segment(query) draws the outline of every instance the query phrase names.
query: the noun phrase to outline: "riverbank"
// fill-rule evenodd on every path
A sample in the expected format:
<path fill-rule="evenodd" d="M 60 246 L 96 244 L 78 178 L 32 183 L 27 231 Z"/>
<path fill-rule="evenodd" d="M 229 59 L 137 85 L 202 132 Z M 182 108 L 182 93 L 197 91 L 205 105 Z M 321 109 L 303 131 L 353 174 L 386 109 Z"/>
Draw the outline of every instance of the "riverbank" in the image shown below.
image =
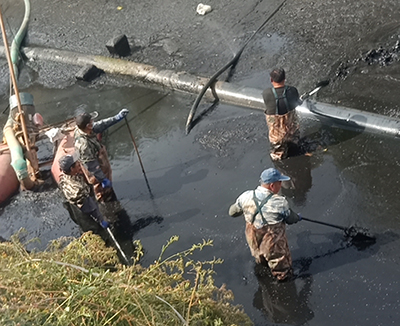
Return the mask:
<path fill-rule="evenodd" d="M 145 251 L 142 266 L 149 266 L 159 257 L 159 250 L 172 235 L 180 235 L 179 247 L 184 249 L 205 239 L 214 239 L 214 247 L 196 254 L 197 260 L 208 260 L 214 256 L 224 259 L 224 263 L 215 267 L 217 285 L 225 284 L 235 295 L 234 303 L 241 304 L 256 325 L 277 324 L 332 326 L 338 323 L 367 326 L 390 325 L 399 319 L 399 256 L 400 234 L 398 190 L 400 157 L 398 139 L 322 126 L 314 121 L 302 123 L 302 132 L 322 147 L 311 155 L 291 158 L 276 166 L 292 178 L 293 183 L 282 190 L 295 210 L 306 217 L 347 227 L 354 225 L 368 229 L 377 239 L 377 243 L 362 251 L 348 244 L 341 231 L 303 221 L 286 229 L 295 269 L 299 276 L 294 282 L 278 286 L 257 270 L 246 243 L 243 218 L 231 219 L 226 210 L 242 192 L 257 187 L 261 170 L 274 166 L 269 157 L 266 125 L 262 112 L 221 104 L 204 114 L 206 103 L 199 109 L 203 118 L 189 134 L 185 136 L 185 122 L 194 97 L 164 88 L 151 89 L 139 87 L 130 79 L 106 74 L 90 83 L 76 82 L 75 75 L 79 68 L 68 65 L 26 60 L 22 75 L 23 90 L 33 93 L 36 107 L 50 124 L 71 117 L 78 106 L 98 111 L 100 117 L 107 117 L 128 106 L 130 110 L 129 119 L 146 171 L 153 197 L 149 193 L 126 127 L 116 125 L 105 140 L 112 164 L 114 189 L 131 222 L 122 227 L 130 232 L 124 240 L 141 239 Z M 104 44 L 116 33 L 124 33 L 141 48 L 126 59 L 164 69 L 190 72 L 197 76 L 209 77 L 232 57 L 234 51 L 258 25 L 277 2 L 230 3 L 222 1 L 212 6 L 215 11 L 205 16 L 195 16 L 196 4 L 179 1 L 151 2 L 122 1 L 118 4 L 103 0 L 96 1 L 97 8 L 89 1 L 54 2 L 57 6 L 38 0 L 25 46 L 62 49 L 94 55 L 109 55 Z M 288 83 L 298 86 L 300 92 L 312 89 L 319 77 L 337 69 L 332 62 L 352 62 L 365 50 L 396 42 L 398 3 L 390 1 L 356 3 L 342 0 L 318 3 L 300 0 L 284 7 L 281 16 L 277 15 L 243 53 L 231 82 L 263 89 L 271 66 L 283 64 L 288 72 Z M 19 193 L 7 207 L 0 209 L 0 235 L 7 239 L 22 226 L 29 230 L 26 238 L 27 246 L 45 248 L 47 242 L 62 236 L 80 236 L 80 231 L 63 208 L 57 188 L 53 187 L 41 193 Z M 335 80 L 318 94 L 320 100 L 352 107 L 396 115 L 398 74 L 397 65 L 379 66 L 360 61 L 349 67 L 350 75 Z M 8 101 L 8 76 L 5 72 L 2 76 L 3 109 Z M 13 3 L 9 17 L 21 22 Z M 173 41 L 182 49 L 174 52 Z M 42 242 L 29 241 L 38 236 Z M 12 19 L 6 26 L 15 26 Z"/>
<path fill-rule="evenodd" d="M 127 266 L 120 265 L 115 250 L 105 246 L 102 238 L 87 232 L 78 239 L 61 238 L 53 242 L 50 251 L 27 253 L 19 240 L 21 234 L 14 235 L 11 242 L 0 242 L 0 251 L 2 255 L 2 266 L 0 267 L 1 293 L 0 321 L 2 325 L 18 324 L 23 325 L 60 325 L 89 324 L 94 326 L 107 324 L 122 325 L 187 325 L 192 324 L 213 325 L 217 324 L 251 326 L 252 322 L 243 312 L 242 308 L 231 304 L 233 297 L 232 293 L 224 287 L 219 288 L 215 286 L 212 278 L 214 265 L 222 262 L 217 259 L 207 262 L 198 262 L 188 258 L 193 252 L 212 245 L 212 242 L 204 242 L 168 257 L 162 256 L 148 268 L 144 268 L 139 265 Z M 182 266 L 182 262 L 192 267 L 196 274 L 194 282 L 186 278 L 187 269 Z M 138 241 L 135 258 L 139 258 L 143 253 Z M 165 248 L 172 246 L 179 240 L 171 237 Z"/>
<path fill-rule="evenodd" d="M 369 64 L 362 60 L 367 52 L 382 47 L 389 51 L 400 37 L 400 27 L 397 20 L 400 4 L 395 0 L 352 2 L 341 0 L 330 2 L 301 1 L 284 1 L 284 5 L 246 47 L 235 69 L 231 81 L 245 86 L 263 88 L 268 85 L 268 71 L 275 66 L 283 66 L 287 71 L 288 83 L 296 85 L 301 93 L 312 90 L 318 80 L 332 78 L 332 83 L 318 95 L 322 101 L 397 117 L 398 102 L 395 94 L 398 82 L 396 65 Z M 133 53 L 125 59 L 167 70 L 182 71 L 198 76 L 210 77 L 231 59 L 251 35 L 282 2 L 273 0 L 261 2 L 251 1 L 244 4 L 223 0 L 210 4 L 213 10 L 205 16 L 196 14 L 196 2 L 168 0 L 161 5 L 155 0 L 145 3 L 121 0 L 116 3 L 100 0 L 95 3 L 76 0 L 65 2 L 59 1 L 50 5 L 44 0 L 38 0 L 32 5 L 28 33 L 24 45 L 59 49 L 92 55 L 109 55 L 105 45 L 110 39 L 121 34 L 126 34 Z M 49 87 L 65 87 L 74 83 L 78 68 L 50 62 L 28 61 L 20 79 L 23 88 L 34 82 Z M 3 13 L 6 18 L 9 35 L 14 35 L 23 17 L 23 1 L 5 0 L 2 5 Z M 1 91 L 7 90 L 8 78 L 2 78 Z M 102 76 L 110 82 L 124 83 L 110 76 Z M 1 72 L 7 72 L 2 64 Z M 101 79 L 94 83 L 105 83 Z"/>

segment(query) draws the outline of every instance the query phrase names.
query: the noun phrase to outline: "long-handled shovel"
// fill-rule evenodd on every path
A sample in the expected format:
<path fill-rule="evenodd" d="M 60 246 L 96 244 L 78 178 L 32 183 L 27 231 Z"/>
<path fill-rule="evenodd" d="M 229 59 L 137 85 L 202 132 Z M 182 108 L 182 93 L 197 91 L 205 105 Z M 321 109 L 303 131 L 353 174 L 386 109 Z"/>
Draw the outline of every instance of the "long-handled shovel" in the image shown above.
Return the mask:
<path fill-rule="evenodd" d="M 323 225 L 339 229 L 343 231 L 344 231 L 346 237 L 351 239 L 352 244 L 353 243 L 375 243 L 376 239 L 375 237 L 368 235 L 362 230 L 358 230 L 356 227 L 352 226 L 348 228 L 341 226 L 333 224 L 315 220 L 303 217 L 302 216 L 302 220 L 303 220 Z"/>
<path fill-rule="evenodd" d="M 109 227 L 106 228 L 106 229 L 109 235 L 113 241 L 119 251 L 127 264 L 130 265 L 131 265 L 130 261 L 129 260 L 120 246 Z"/>
<path fill-rule="evenodd" d="M 317 83 L 314 89 L 301 95 L 300 99 L 305 100 L 316 93 L 323 87 L 327 86 L 330 82 L 329 80 L 322 80 Z"/>
<path fill-rule="evenodd" d="M 127 264 L 127 265 L 131 265 L 130 261 L 129 260 L 116 239 L 109 226 L 105 227 L 107 228 L 104 228 L 108 233 L 110 237 L 119 251 L 121 255 L 124 259 Z M 93 215 L 89 214 L 92 219 L 97 223 L 99 223 L 97 220 Z"/>
<path fill-rule="evenodd" d="M 142 169 L 143 175 L 145 179 L 146 184 L 150 194 L 151 199 L 154 199 L 154 196 L 152 192 L 146 175 L 142 161 L 140 156 L 139 151 L 134 138 L 128 121 L 126 117 L 124 119 L 129 133 L 135 150 L 136 150 L 137 155 Z"/>
<path fill-rule="evenodd" d="M 134 148 L 136 151 L 142 171 L 146 178 L 146 175 L 142 161 L 140 155 L 138 148 L 132 133 L 131 129 L 129 125 L 129 123 L 126 117 L 124 119 L 129 133 L 133 144 Z"/>

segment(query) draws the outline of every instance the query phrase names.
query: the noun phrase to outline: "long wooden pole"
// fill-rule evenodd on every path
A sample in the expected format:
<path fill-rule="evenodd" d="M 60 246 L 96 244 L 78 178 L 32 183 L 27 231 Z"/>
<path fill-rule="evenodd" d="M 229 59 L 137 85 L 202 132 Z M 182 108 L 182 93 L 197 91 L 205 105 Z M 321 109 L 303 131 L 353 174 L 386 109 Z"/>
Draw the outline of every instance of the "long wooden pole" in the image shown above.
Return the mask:
<path fill-rule="evenodd" d="M 23 135 L 24 140 L 28 155 L 32 156 L 31 146 L 27 130 L 24 112 L 21 105 L 20 96 L 17 84 L 13 66 L 12 62 L 6 33 L 2 13 L 0 7 L 0 23 L 6 55 L 10 71 L 10 75 L 17 101 L 19 117 L 21 124 Z M 38 170 L 37 165 L 33 157 L 30 157 L 32 166 L 35 174 Z"/>
<path fill-rule="evenodd" d="M 130 135 L 132 142 L 138 156 L 139 161 L 142 169 L 142 171 L 145 175 L 145 172 L 143 164 L 140 156 L 139 151 L 134 138 L 129 125 L 127 118 L 125 116 L 124 120 L 125 118 L 126 125 L 128 129 L 128 131 Z"/>
<path fill-rule="evenodd" d="M 137 154 L 141 167 L 146 184 L 150 194 L 151 199 L 154 199 L 154 196 L 152 192 L 146 175 L 142 161 L 140 155 L 139 151 L 134 138 L 128 121 L 126 117 L 124 119 L 126 123 L 127 128 L 131 138 L 132 142 Z"/>

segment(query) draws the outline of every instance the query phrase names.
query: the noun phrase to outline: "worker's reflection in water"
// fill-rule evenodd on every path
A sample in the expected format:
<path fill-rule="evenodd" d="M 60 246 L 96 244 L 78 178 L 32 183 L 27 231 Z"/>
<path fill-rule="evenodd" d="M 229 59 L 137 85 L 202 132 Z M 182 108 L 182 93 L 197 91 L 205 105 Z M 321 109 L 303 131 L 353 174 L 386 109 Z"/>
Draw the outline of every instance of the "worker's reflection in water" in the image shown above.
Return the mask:
<path fill-rule="evenodd" d="M 314 313 L 308 306 L 308 298 L 311 292 L 311 287 L 313 279 L 311 275 L 302 275 L 293 280 L 286 282 L 277 282 L 268 269 L 256 264 L 255 271 L 259 285 L 258 291 L 254 294 L 253 306 L 263 312 L 271 323 L 294 325 L 303 325 L 314 317 Z"/>
<path fill-rule="evenodd" d="M 296 156 L 298 157 L 293 157 L 280 161 L 274 162 L 275 168 L 279 170 L 282 173 L 290 177 L 291 180 L 283 183 L 281 192 L 286 198 L 291 198 L 296 206 L 301 206 L 305 204 L 307 197 L 307 192 L 311 189 L 312 183 L 312 178 L 311 174 L 312 166 L 312 161 L 316 161 L 314 157 L 302 156 Z"/>

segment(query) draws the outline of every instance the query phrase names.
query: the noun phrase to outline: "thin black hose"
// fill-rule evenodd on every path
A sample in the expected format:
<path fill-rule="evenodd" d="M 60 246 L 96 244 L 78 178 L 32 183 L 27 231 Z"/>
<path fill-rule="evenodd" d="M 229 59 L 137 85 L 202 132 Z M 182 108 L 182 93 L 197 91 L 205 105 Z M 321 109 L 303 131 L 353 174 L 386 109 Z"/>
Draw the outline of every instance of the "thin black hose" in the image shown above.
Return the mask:
<path fill-rule="evenodd" d="M 233 59 L 232 59 L 222 68 L 215 73 L 206 84 L 202 89 L 195 101 L 188 116 L 186 126 L 186 135 L 190 132 L 192 122 L 194 115 L 201 100 L 207 90 L 216 80 L 221 74 L 231 66 L 232 66 L 232 70 L 235 67 L 243 51 L 247 45 L 253 38 L 268 22 L 281 8 L 285 4 L 286 0 L 284 0 L 275 10 L 263 23 L 250 37 L 244 44 L 240 50 L 236 54 Z M 216 96 L 218 96 L 214 93 L 214 96 Z M 216 101 L 218 98 L 216 97 Z"/>

